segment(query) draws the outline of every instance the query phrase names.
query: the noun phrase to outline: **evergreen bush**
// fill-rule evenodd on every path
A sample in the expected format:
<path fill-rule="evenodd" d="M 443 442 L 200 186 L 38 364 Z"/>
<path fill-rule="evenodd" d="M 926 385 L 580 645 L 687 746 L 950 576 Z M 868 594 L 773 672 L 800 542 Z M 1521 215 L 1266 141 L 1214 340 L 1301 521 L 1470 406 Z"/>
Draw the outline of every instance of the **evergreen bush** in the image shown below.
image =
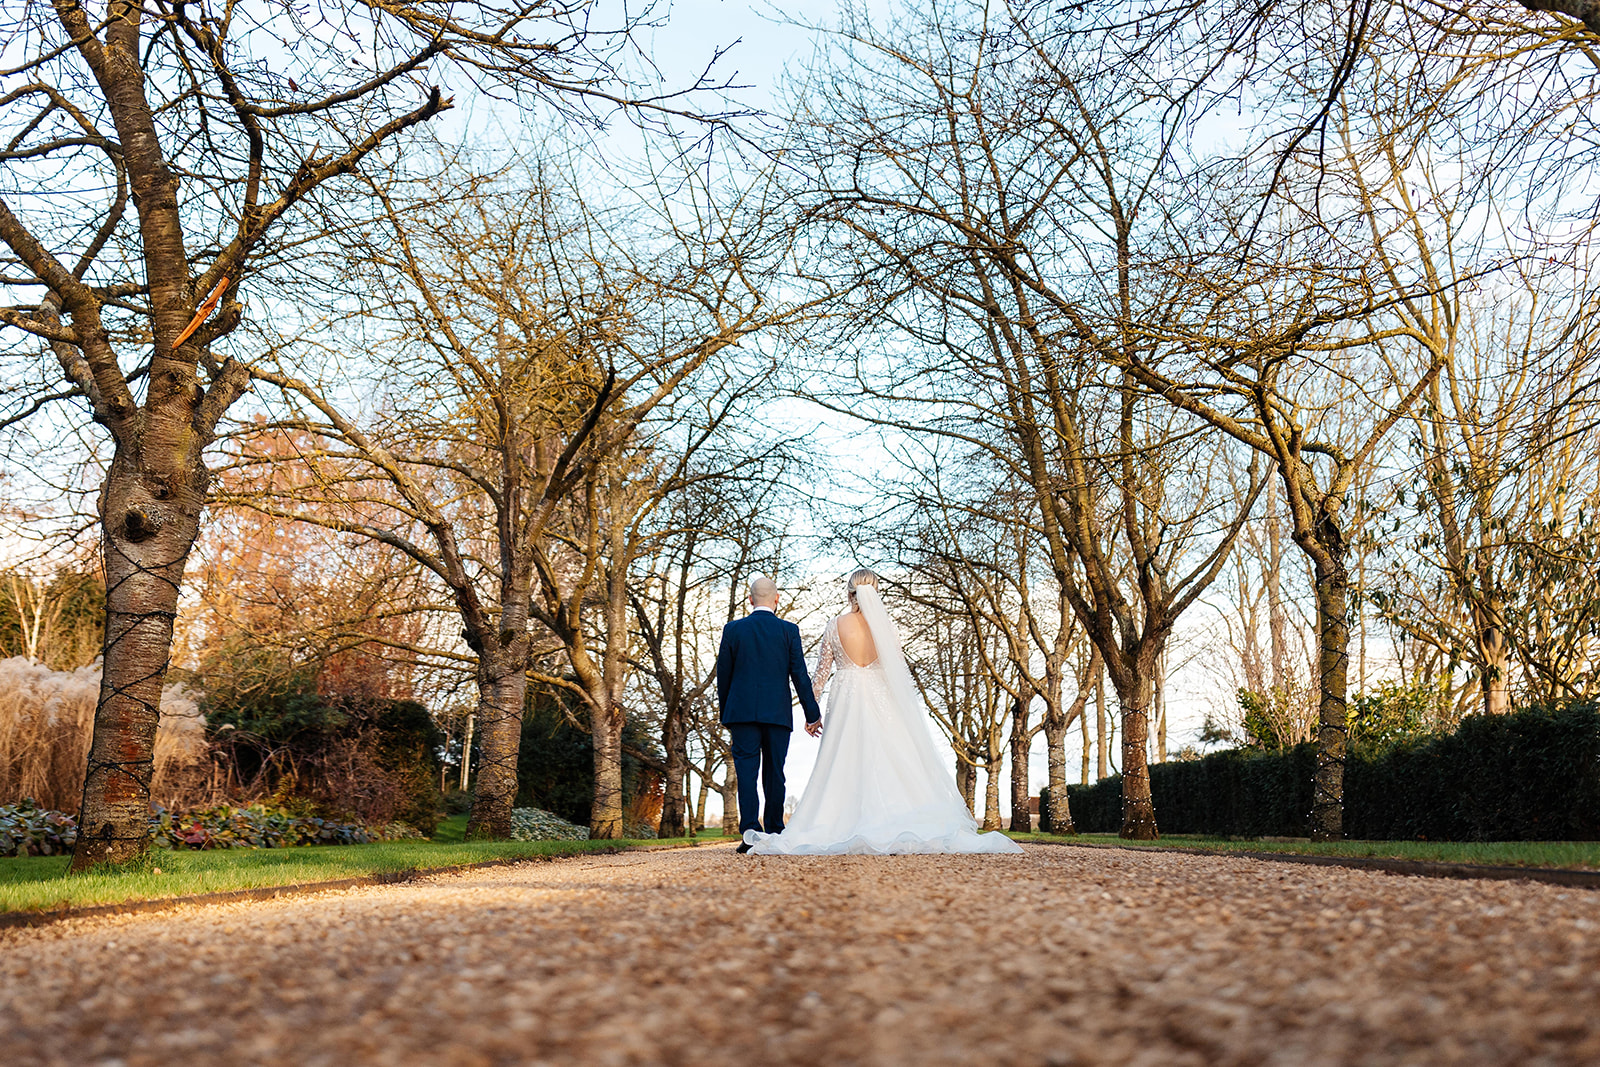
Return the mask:
<path fill-rule="evenodd" d="M 568 692 L 530 685 L 522 727 L 517 774 L 517 806 L 546 810 L 571 823 L 586 827 L 591 821 L 594 786 L 594 756 L 591 736 L 572 725 L 567 715 L 586 716 L 588 712 Z M 661 759 L 657 743 L 644 723 L 630 717 L 623 726 L 622 799 L 625 812 L 637 808 L 639 795 L 659 789 L 660 776 L 632 753 L 641 751 Z M 655 816 L 659 820 L 659 800 Z"/>
<path fill-rule="evenodd" d="M 1504 716 L 1473 715 L 1463 720 L 1456 731 L 1352 747 L 1346 762 L 1344 827 L 1347 837 L 1372 840 L 1417 839 L 1455 841 L 1600 839 L 1600 702 L 1581 700 L 1528 707 Z M 1163 832 L 1248 837 L 1307 836 L 1316 745 L 1308 743 L 1277 751 L 1231 749 L 1198 759 L 1151 765 L 1151 785 L 1158 824 Z M 1116 775 L 1089 786 L 1069 786 L 1069 804 L 1080 832 L 1117 833 L 1121 825 L 1121 777 Z"/>

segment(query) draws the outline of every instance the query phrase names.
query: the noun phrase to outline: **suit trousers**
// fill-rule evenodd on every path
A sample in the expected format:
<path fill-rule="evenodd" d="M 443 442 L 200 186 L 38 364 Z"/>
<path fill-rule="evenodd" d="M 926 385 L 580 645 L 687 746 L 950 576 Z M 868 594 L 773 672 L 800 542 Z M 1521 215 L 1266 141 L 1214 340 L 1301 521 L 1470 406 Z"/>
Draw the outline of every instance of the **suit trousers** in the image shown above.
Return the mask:
<path fill-rule="evenodd" d="M 786 794 L 784 764 L 791 735 L 791 728 L 762 723 L 725 723 L 730 735 L 732 756 L 737 777 L 740 832 L 755 830 L 771 833 L 781 832 L 784 825 L 783 811 Z M 765 819 L 760 818 L 759 793 L 765 793 Z M 758 772 L 761 785 L 758 793 Z"/>

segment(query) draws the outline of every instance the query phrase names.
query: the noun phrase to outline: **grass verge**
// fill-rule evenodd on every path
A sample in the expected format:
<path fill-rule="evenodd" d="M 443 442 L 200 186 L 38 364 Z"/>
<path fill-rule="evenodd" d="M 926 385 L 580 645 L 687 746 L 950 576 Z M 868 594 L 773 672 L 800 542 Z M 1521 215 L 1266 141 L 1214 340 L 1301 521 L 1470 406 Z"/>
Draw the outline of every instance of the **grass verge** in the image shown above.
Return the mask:
<path fill-rule="evenodd" d="M 417 869 L 437 868 L 488 861 L 582 854 L 610 850 L 620 846 L 690 844 L 686 841 L 629 841 L 461 842 L 457 841 L 399 841 L 360 845 L 236 850 L 155 852 L 150 870 L 66 876 L 69 856 L 0 858 L 0 912 L 116 904 L 244 889 L 262 889 Z"/>
<path fill-rule="evenodd" d="M 1394 859 L 1422 862 L 1573 869 L 1600 869 L 1600 842 L 1566 841 L 1486 842 L 1368 841 L 1313 842 L 1305 840 L 1234 839 L 1196 835 L 1170 835 L 1153 842 L 1130 842 L 1109 834 L 1081 834 L 1070 838 L 1038 833 L 1008 833 L 1016 841 L 1065 842 L 1140 847 L 1174 848 L 1216 852 L 1232 851 Z"/>

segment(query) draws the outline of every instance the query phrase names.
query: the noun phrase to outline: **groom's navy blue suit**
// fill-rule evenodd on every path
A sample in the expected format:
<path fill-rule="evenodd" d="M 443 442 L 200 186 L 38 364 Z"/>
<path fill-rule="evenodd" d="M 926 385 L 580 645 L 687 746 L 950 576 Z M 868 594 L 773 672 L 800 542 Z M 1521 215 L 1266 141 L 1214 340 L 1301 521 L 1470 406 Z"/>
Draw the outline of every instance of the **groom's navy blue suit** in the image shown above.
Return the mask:
<path fill-rule="evenodd" d="M 722 633 L 717 662 L 718 700 L 722 723 L 728 728 L 737 779 L 741 834 L 747 828 L 773 833 L 782 831 L 785 794 L 784 764 L 793 724 L 790 682 L 794 685 L 808 723 L 820 721 L 821 715 L 807 670 L 799 628 L 793 623 L 779 618 L 770 610 L 758 607 L 745 617 L 726 624 Z M 766 802 L 764 820 L 759 818 L 758 770 Z"/>

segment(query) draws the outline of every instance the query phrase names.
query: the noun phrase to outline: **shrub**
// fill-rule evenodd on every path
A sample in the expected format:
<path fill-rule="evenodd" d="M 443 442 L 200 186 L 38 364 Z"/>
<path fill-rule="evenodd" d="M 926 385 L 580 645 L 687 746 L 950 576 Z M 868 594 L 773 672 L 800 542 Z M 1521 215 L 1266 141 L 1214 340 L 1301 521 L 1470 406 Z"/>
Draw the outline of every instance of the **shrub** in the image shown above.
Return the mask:
<path fill-rule="evenodd" d="M 24 798 L 19 804 L 0 807 L 0 857 L 54 855 L 70 852 L 76 840 L 77 828 L 73 817 L 64 813 L 38 807 L 32 798 Z"/>
<path fill-rule="evenodd" d="M 440 807 L 444 814 L 451 816 L 466 814 L 470 813 L 472 806 L 472 794 L 462 789 L 453 789 L 441 796 Z"/>
<path fill-rule="evenodd" d="M 373 840 L 382 841 L 413 840 L 428 840 L 428 836 L 406 822 L 393 822 L 368 831 Z"/>
<path fill-rule="evenodd" d="M 425 707 L 415 702 L 374 697 L 322 695 L 310 670 L 276 676 L 267 684 L 229 689 L 219 686 L 206 697 L 206 712 L 216 744 L 248 792 L 290 792 L 312 802 L 325 815 L 377 825 L 400 820 L 430 834 L 438 819 L 438 753 L 445 739 Z"/>
<path fill-rule="evenodd" d="M 1501 840 L 1600 840 L 1600 704 L 1587 700 L 1530 707 L 1504 716 L 1475 715 L 1464 719 L 1454 733 L 1400 738 L 1386 744 L 1353 746 L 1346 759 L 1344 827 L 1347 836 L 1359 839 Z M 1152 765 L 1149 774 L 1158 823 L 1163 832 L 1252 837 L 1307 835 L 1316 746 L 1309 742 L 1276 753 L 1232 749 L 1195 760 Z M 1091 786 L 1068 787 L 1075 822 L 1081 831 L 1115 833 L 1121 825 L 1121 778 L 1113 776 Z"/>
<path fill-rule="evenodd" d="M 573 699 L 564 693 L 558 695 L 545 688 L 530 686 L 522 730 L 518 761 L 518 805 L 546 810 L 575 824 L 590 824 L 594 789 L 593 750 L 590 736 L 572 725 L 558 700 Z M 624 822 L 660 822 L 661 778 L 652 768 L 629 752 L 654 752 L 657 744 L 643 724 L 631 719 L 624 724 L 623 791 Z"/>
<path fill-rule="evenodd" d="M 237 807 L 225 805 L 176 815 L 157 805 L 150 819 L 155 847 L 174 849 L 278 848 L 298 846 L 363 844 L 375 839 L 363 825 L 294 814 L 279 807 L 260 805 Z"/>
<path fill-rule="evenodd" d="M 545 810 L 524 807 L 512 809 L 511 818 L 511 839 L 522 841 L 561 840 L 585 840 L 589 838 L 588 827 L 573 824 Z"/>

